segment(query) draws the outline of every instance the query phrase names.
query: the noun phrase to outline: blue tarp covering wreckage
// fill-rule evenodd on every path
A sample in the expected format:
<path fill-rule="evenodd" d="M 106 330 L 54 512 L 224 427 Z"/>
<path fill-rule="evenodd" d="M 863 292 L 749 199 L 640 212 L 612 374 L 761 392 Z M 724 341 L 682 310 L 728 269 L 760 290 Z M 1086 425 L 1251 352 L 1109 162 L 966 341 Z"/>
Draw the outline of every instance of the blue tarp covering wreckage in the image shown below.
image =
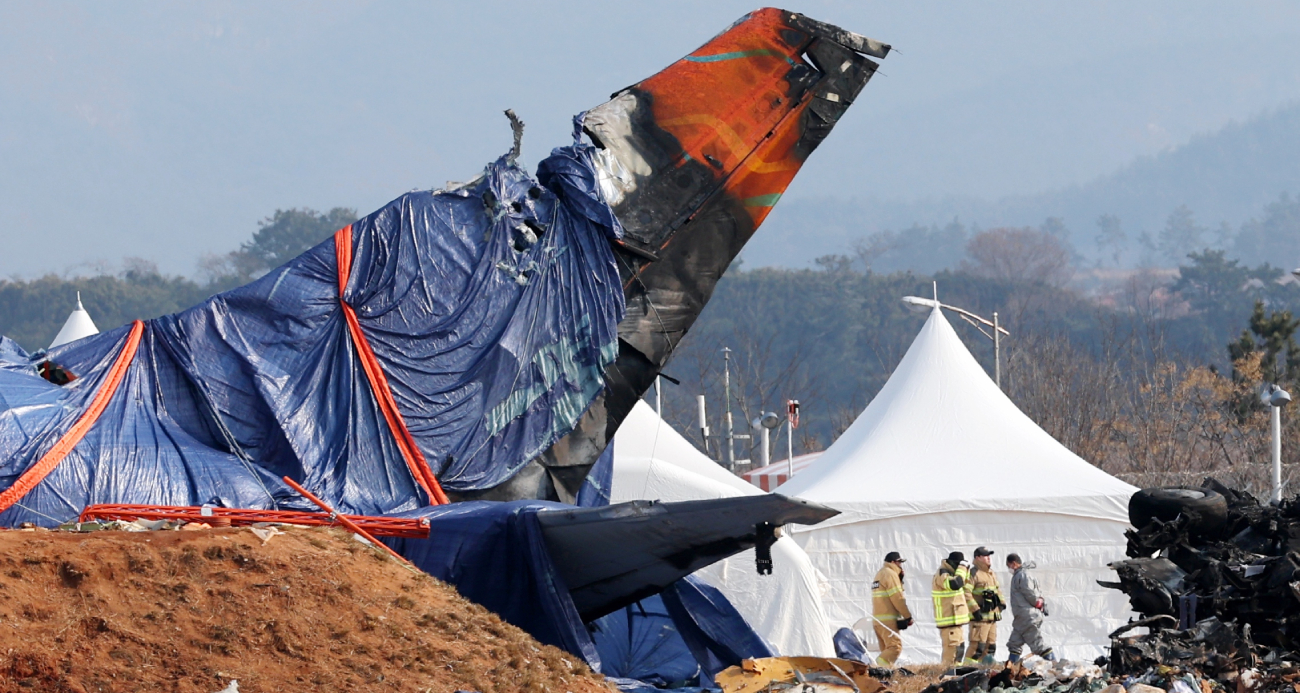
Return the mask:
<path fill-rule="evenodd" d="M 452 492 L 496 486 L 567 433 L 604 385 L 603 370 L 617 354 L 616 327 L 623 313 L 623 294 L 609 243 L 621 226 L 597 191 L 590 145 L 576 144 L 553 151 L 533 178 L 506 156 L 488 166 L 479 180 L 456 189 L 405 194 L 261 279 L 183 312 L 125 326 L 66 345 L 31 360 L 9 341 L 0 355 L 0 489 L 0 526 L 29 522 L 48 527 L 74 519 L 85 506 L 98 502 L 267 508 L 308 508 L 279 479 L 287 474 L 342 512 L 375 516 L 428 505 L 439 484 Z M 38 377 L 34 367 L 48 359 L 77 378 L 61 388 Z M 384 389 L 390 390 L 397 414 L 384 410 Z"/>
<path fill-rule="evenodd" d="M 549 554 L 536 515 L 541 509 L 571 507 L 543 501 L 469 502 L 432 506 L 379 406 L 344 305 L 349 307 L 402 412 L 404 422 L 443 486 L 453 490 L 492 487 L 514 471 L 510 460 L 530 460 L 567 432 L 603 384 L 602 370 L 612 360 L 623 295 L 608 247 L 620 226 L 594 191 L 587 146 L 558 149 L 532 179 L 506 157 L 488 166 L 482 179 L 456 190 L 405 195 L 259 280 L 184 312 L 126 326 L 32 357 L 9 339 L 0 339 L 0 486 L 11 490 L 98 407 L 103 409 L 64 456 L 0 515 L 0 524 L 51 526 L 74 519 L 87 504 L 111 503 L 312 509 L 279 479 L 287 474 L 345 513 L 429 518 L 432 538 L 386 540 L 415 564 L 539 639 L 583 657 L 593 668 L 630 680 L 657 655 L 636 650 L 603 667 L 598 647 L 623 638 L 584 624 Z M 744 656 L 766 656 L 772 652 L 715 589 L 684 580 L 669 587 L 673 610 L 668 624 L 634 617 L 637 639 L 671 643 L 674 672 L 688 669 L 696 682 L 740 661 L 732 643 L 745 643 Z M 77 377 L 61 387 L 38 375 L 37 367 L 48 360 Z M 593 505 L 608 504 L 607 463 L 591 480 L 600 487 Z"/>
<path fill-rule="evenodd" d="M 711 684 L 713 675 L 745 658 L 775 656 L 775 651 L 757 634 L 719 591 L 693 576 L 672 583 L 658 596 L 598 619 L 589 626 L 582 620 L 549 550 L 538 517 L 539 512 L 573 507 L 547 501 L 471 501 L 419 509 L 399 514 L 404 517 L 429 519 L 431 529 L 429 539 L 393 538 L 384 541 L 424 571 L 458 588 L 462 595 L 488 608 L 543 641 L 583 657 L 593 668 L 611 677 L 656 681 L 666 684 Z"/>
<path fill-rule="evenodd" d="M 182 313 L 137 322 L 30 357 L 9 341 L 0 345 L 0 526 L 29 522 L 47 526 L 72 519 L 90 503 L 213 504 L 256 509 L 307 507 L 280 482 L 287 475 L 342 512 L 371 515 L 412 510 L 447 498 L 574 499 L 607 442 L 699 315 L 724 272 L 874 73 L 890 46 L 791 12 L 770 8 L 754 11 L 692 53 L 575 119 L 575 143 L 542 160 L 535 179 L 515 164 L 519 145 L 470 184 L 447 190 L 406 194 L 267 275 Z M 60 387 L 40 381 L 36 367 Z"/>
<path fill-rule="evenodd" d="M 517 165 L 519 122 L 514 149 L 466 185 L 404 195 L 265 276 L 186 311 L 132 324 L 32 355 L 0 337 L 0 526 L 53 525 L 74 520 L 86 506 L 102 503 L 315 510 L 281 480 L 288 476 L 344 514 L 428 517 L 432 538 L 389 540 L 416 564 L 540 639 L 582 656 L 599 670 L 601 652 L 611 658 L 608 674 L 669 682 L 707 685 L 721 667 L 772 652 L 716 590 L 682 575 L 749 546 L 770 548 L 780 523 L 822 521 L 835 510 L 775 496 L 665 504 L 628 503 L 609 513 L 535 500 L 446 502 L 452 498 L 563 498 L 598 507 L 609 501 L 612 455 L 606 443 L 697 318 L 723 273 L 876 70 L 890 46 L 793 13 L 769 8 L 755 11 L 686 57 L 575 119 L 575 142 L 543 159 L 534 178 Z M 585 546 L 588 535 L 621 549 L 642 520 L 658 528 L 638 534 L 644 554 L 619 553 L 634 560 L 585 562 L 554 537 Z M 618 566 L 619 574 L 574 574 L 574 565 Z M 663 589 L 648 608 L 623 607 Z M 556 508 L 576 523 L 561 533 Z M 701 543 L 679 551 L 690 533 Z M 705 513 L 710 521 L 678 524 Z"/>

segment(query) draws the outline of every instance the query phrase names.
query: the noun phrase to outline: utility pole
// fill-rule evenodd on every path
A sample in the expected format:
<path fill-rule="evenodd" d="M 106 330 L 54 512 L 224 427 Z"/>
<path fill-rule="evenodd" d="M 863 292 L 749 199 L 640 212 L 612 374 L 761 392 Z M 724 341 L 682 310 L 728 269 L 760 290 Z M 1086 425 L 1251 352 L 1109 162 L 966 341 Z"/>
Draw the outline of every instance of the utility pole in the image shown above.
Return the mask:
<path fill-rule="evenodd" d="M 706 454 L 709 452 L 709 446 L 710 430 L 707 422 L 706 403 L 705 395 L 701 394 L 697 396 L 698 426 L 699 427 Z"/>
<path fill-rule="evenodd" d="M 704 438 L 707 452 L 708 440 L 716 437 L 723 449 L 719 450 L 719 463 L 731 472 L 735 473 L 737 462 L 734 445 L 736 440 L 749 440 L 753 437 L 748 434 L 738 434 L 734 432 L 733 419 L 731 406 L 730 369 L 730 349 L 725 347 L 721 350 L 724 356 L 724 396 L 725 402 L 723 419 L 726 431 L 717 435 L 710 435 L 707 423 L 704 395 L 697 395 L 698 415 L 698 425 Z M 739 460 L 747 464 L 750 460 Z"/>
<path fill-rule="evenodd" d="M 734 472 L 735 462 L 733 419 L 731 409 L 730 380 L 729 373 L 730 356 L 731 350 L 725 346 L 722 350 L 724 357 L 724 422 L 726 430 L 725 439 L 725 460 L 727 469 Z"/>
<path fill-rule="evenodd" d="M 1000 378 L 1000 330 L 998 314 L 995 310 L 993 313 L 993 338 L 995 349 L 995 382 L 999 389 L 1001 389 Z"/>
<path fill-rule="evenodd" d="M 787 439 L 787 480 L 793 477 L 793 430 L 798 427 L 799 411 L 799 400 L 787 400 L 787 415 L 786 419 Z"/>

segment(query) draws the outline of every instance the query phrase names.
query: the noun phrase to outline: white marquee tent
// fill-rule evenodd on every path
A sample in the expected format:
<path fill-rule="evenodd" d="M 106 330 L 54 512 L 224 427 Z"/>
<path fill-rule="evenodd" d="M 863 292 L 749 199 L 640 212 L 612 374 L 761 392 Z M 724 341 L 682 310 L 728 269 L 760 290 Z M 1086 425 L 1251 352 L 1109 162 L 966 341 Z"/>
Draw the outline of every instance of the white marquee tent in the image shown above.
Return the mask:
<path fill-rule="evenodd" d="M 53 348 L 99 333 L 93 321 L 83 306 L 78 291 L 77 296 L 77 306 L 70 314 L 52 342 L 49 348 Z"/>
<path fill-rule="evenodd" d="M 831 629 L 820 599 L 826 584 L 801 548 L 788 537 L 781 537 L 773 547 L 773 575 L 758 576 L 752 549 L 696 572 L 698 576 L 720 589 L 759 634 L 784 655 L 834 656 Z M 671 501 L 708 499 L 762 494 L 759 489 L 731 474 L 702 453 L 664 421 L 643 401 L 639 401 L 615 434 L 611 502 L 615 503 L 641 499 Z"/>
<path fill-rule="evenodd" d="M 793 527 L 793 536 L 831 583 L 824 602 L 832 627 L 848 626 L 871 613 L 871 581 L 887 551 L 898 550 L 906 559 L 905 592 L 917 625 L 903 633 L 905 662 L 934 662 L 939 660 L 939 644 L 929 592 L 932 576 L 947 553 L 960 549 L 970 561 L 976 546 L 984 545 L 996 552 L 992 564 L 1005 591 L 1010 583 L 1004 556 L 1012 551 L 1038 566 L 1034 573 L 1042 587 L 1050 614 L 1045 621 L 1044 638 L 1062 657 L 1090 660 L 1104 653 L 1108 634 L 1132 615 L 1122 593 L 1097 586 L 1096 580 L 1115 578 L 1106 563 L 1124 558 L 1128 499 L 1136 489 L 1087 463 L 1039 428 L 1002 393 L 968 351 L 937 307 L 884 387 L 846 432 L 814 463 L 776 491 L 832 506 L 843 513 L 815 527 Z M 999 630 L 998 657 L 1005 658 L 1010 614 Z"/>

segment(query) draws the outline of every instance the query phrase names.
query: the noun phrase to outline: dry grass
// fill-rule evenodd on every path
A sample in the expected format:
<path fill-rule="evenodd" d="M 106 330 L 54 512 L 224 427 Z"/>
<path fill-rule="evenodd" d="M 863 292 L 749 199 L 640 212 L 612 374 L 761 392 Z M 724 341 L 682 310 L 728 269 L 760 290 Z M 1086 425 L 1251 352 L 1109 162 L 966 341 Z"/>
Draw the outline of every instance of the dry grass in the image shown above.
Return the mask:
<path fill-rule="evenodd" d="M 894 676 L 888 683 L 888 689 L 894 693 L 918 693 L 939 680 L 946 667 L 936 664 L 926 665 L 906 665 L 907 669 L 914 672 L 913 676 L 900 675 L 896 671 Z"/>

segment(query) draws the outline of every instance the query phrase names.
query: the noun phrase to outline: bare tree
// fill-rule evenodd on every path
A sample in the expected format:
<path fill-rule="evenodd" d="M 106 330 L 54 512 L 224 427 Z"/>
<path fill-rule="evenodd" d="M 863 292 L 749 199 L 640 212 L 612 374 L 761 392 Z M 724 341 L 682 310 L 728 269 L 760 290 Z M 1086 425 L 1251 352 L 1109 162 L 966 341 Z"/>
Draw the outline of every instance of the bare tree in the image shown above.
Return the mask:
<path fill-rule="evenodd" d="M 1062 287 L 1071 277 L 1071 251 L 1058 236 L 1029 227 L 1019 228 L 1002 227 L 983 231 L 973 236 L 967 244 L 966 250 L 969 260 L 963 262 L 963 268 L 977 275 L 1013 282 L 1039 282 Z"/>

